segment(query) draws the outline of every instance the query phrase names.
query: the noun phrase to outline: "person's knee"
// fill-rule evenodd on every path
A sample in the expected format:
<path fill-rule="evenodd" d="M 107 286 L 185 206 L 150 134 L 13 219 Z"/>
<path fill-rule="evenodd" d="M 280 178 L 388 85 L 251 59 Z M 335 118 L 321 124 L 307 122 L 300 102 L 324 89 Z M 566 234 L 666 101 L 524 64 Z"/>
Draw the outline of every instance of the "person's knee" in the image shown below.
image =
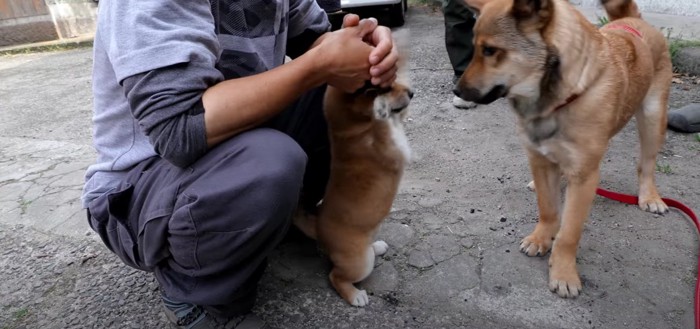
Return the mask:
<path fill-rule="evenodd" d="M 296 206 L 303 181 L 307 160 L 307 156 L 301 147 L 289 136 L 276 130 L 261 128 L 245 132 L 218 146 L 216 151 L 217 155 L 206 165 L 210 168 L 201 168 L 205 172 L 197 185 L 189 187 L 185 192 L 196 195 L 200 199 L 200 204 L 210 211 L 218 211 L 226 213 L 235 221 L 241 221 L 235 226 L 239 228 L 254 222 L 250 225 L 281 217 L 287 217 L 287 212 L 291 213 Z"/>
<path fill-rule="evenodd" d="M 255 170 L 251 173 L 262 189 L 270 189 L 270 194 L 277 194 L 276 190 L 284 194 L 300 189 L 307 161 L 307 156 L 303 150 L 292 138 L 285 134 L 275 130 L 269 129 L 259 129 L 253 133 L 257 144 L 248 146 L 249 158 L 256 163 Z"/>
<path fill-rule="evenodd" d="M 246 204 L 262 217 L 277 218 L 283 223 L 287 220 L 298 203 L 307 161 L 307 156 L 303 150 L 291 137 L 278 131 L 270 129 L 258 129 L 248 133 L 250 140 L 245 152 L 245 158 L 251 163 L 245 167 L 248 187 L 246 189 Z M 272 220 L 271 225 L 280 221 Z"/>
<path fill-rule="evenodd" d="M 270 248 L 280 241 L 291 221 L 291 217 L 297 205 L 302 184 L 307 156 L 294 140 L 280 132 L 268 129 L 256 129 L 242 134 L 219 145 L 206 167 L 196 168 L 202 172 L 197 181 L 182 191 L 185 196 L 178 199 L 170 226 L 170 245 L 180 243 L 183 247 L 171 248 L 180 251 L 193 244 L 198 246 L 196 259 L 190 260 L 187 252 L 176 261 L 184 268 L 202 266 L 198 272 L 212 274 L 224 268 L 233 268 L 249 261 L 251 253 L 260 254 L 261 259 Z"/>

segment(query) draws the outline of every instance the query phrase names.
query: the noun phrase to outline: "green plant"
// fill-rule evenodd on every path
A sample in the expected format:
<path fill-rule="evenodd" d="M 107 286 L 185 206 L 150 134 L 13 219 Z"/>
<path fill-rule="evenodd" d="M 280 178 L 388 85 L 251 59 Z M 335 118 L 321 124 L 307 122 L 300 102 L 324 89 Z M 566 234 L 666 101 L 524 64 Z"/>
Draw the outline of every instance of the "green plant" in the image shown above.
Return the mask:
<path fill-rule="evenodd" d="M 426 6 L 438 8 L 442 5 L 440 5 L 441 1 L 429 0 L 408 0 L 409 7 L 411 5 L 423 6 L 428 5 Z"/>
<path fill-rule="evenodd" d="M 666 174 L 671 174 L 672 172 L 671 166 L 667 164 L 661 164 L 657 163 L 656 166 L 656 170 L 659 172 Z"/>
<path fill-rule="evenodd" d="M 22 308 L 18 310 L 14 312 L 13 311 L 13 315 L 16 320 L 20 320 L 27 316 L 29 314 L 29 310 L 25 308 Z"/>
<path fill-rule="evenodd" d="M 675 39 L 670 39 L 668 43 L 669 45 L 669 51 L 672 59 L 676 59 L 675 58 L 680 50 L 687 47 L 700 47 L 700 41 L 693 40 Z"/>
<path fill-rule="evenodd" d="M 605 16 L 597 16 L 598 22 L 598 27 L 601 27 L 609 23 L 610 22 L 608 18 Z"/>
<path fill-rule="evenodd" d="M 70 42 L 29 47 L 27 48 L 12 48 L 5 50 L 0 51 L 0 56 L 4 56 L 19 55 L 42 52 L 50 52 L 63 51 L 81 48 L 85 48 L 92 47 L 93 41 L 91 40 L 86 40 L 88 41 Z"/>

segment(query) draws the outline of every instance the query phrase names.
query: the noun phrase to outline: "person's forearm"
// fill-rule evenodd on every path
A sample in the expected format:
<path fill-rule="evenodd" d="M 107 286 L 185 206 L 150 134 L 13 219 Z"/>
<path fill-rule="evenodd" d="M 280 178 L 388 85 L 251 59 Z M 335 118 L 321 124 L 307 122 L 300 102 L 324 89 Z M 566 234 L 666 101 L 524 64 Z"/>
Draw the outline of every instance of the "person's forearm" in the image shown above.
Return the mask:
<path fill-rule="evenodd" d="M 280 112 L 305 92 L 324 83 L 325 79 L 320 61 L 322 54 L 311 50 L 309 52 L 286 64 L 266 72 L 242 78 L 223 81 L 207 89 L 202 98 L 205 111 L 204 116 L 207 138 L 207 144 L 211 147 L 232 136 L 261 124 Z"/>

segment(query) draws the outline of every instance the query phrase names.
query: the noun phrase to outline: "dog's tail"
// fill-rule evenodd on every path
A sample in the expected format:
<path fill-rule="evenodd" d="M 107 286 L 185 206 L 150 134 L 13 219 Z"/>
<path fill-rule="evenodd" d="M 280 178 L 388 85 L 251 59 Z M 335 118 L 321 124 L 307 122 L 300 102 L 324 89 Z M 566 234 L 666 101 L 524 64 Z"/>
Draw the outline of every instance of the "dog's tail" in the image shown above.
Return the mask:
<path fill-rule="evenodd" d="M 317 239 L 317 231 L 316 227 L 318 219 L 316 215 L 311 214 L 304 210 L 302 206 L 299 206 L 296 210 L 293 216 L 293 224 L 308 237 L 315 240 Z"/>
<path fill-rule="evenodd" d="M 641 18 L 641 14 L 638 9 L 637 5 L 634 0 L 601 0 L 601 3 L 605 9 L 608 15 L 610 22 L 621 18 L 630 17 Z"/>

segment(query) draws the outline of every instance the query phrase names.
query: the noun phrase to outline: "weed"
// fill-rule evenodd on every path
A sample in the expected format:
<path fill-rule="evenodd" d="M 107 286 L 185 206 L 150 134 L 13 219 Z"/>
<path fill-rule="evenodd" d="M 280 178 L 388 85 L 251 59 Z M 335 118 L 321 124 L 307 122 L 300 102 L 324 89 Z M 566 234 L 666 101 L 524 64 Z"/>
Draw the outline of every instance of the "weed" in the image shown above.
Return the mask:
<path fill-rule="evenodd" d="M 676 59 L 675 58 L 680 50 L 687 47 L 700 47 L 700 41 L 692 40 L 674 39 L 670 39 L 668 43 L 669 45 L 669 51 L 672 59 Z"/>
<path fill-rule="evenodd" d="M 438 1 L 434 0 L 408 0 L 409 7 L 411 5 L 425 6 L 426 5 L 432 7 L 441 7 L 441 4 L 442 0 Z"/>
<path fill-rule="evenodd" d="M 26 214 L 27 209 L 32 202 L 31 200 L 25 200 L 24 198 L 20 198 L 19 202 L 18 200 L 20 206 L 21 212 L 22 215 Z"/>
<path fill-rule="evenodd" d="M 666 174 L 672 174 L 672 169 L 670 165 L 666 164 L 661 164 L 657 163 L 656 166 L 656 170 L 659 172 Z"/>
<path fill-rule="evenodd" d="M 24 318 L 29 315 L 29 310 L 25 308 L 22 308 L 14 312 L 13 313 L 14 318 L 18 321 L 23 319 Z"/>
<path fill-rule="evenodd" d="M 609 23 L 610 22 L 608 18 L 605 16 L 597 16 L 598 22 L 598 27 L 602 27 Z"/>
<path fill-rule="evenodd" d="M 93 43 L 91 39 L 87 41 L 69 42 L 56 44 L 44 45 L 32 47 L 24 48 L 12 48 L 5 50 L 0 50 L 0 56 L 18 55 L 42 52 L 51 52 L 62 51 L 81 48 L 91 47 Z"/>

